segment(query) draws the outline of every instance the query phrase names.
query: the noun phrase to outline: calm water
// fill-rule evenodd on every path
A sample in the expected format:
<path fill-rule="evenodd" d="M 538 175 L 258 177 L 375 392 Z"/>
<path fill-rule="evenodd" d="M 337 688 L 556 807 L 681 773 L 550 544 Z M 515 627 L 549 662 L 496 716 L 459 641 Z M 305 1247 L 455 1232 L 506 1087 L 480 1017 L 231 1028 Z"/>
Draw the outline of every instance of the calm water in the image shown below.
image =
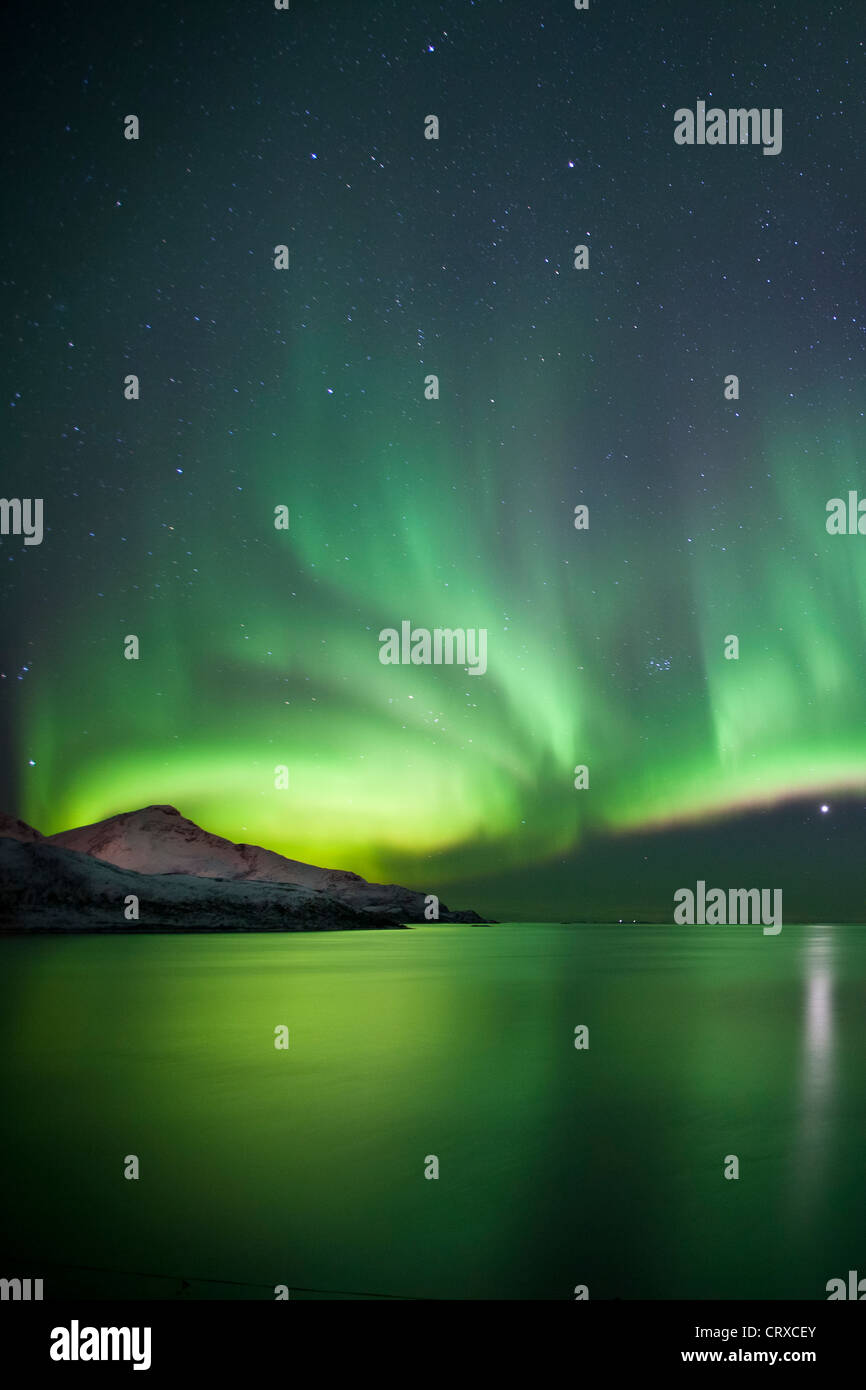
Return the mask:
<path fill-rule="evenodd" d="M 282 1282 L 296 1298 L 346 1293 L 445 1298 L 565 1298 L 587 1283 L 591 1298 L 825 1298 L 826 1280 L 866 1265 L 866 927 L 788 926 L 774 939 L 753 928 L 520 925 L 321 935 L 8 939 L 0 943 L 3 1239 L 0 1274 L 47 1278 L 46 1296 L 268 1298 Z M 122 1178 L 126 1154 L 140 1157 L 140 1181 Z M 274 1027 L 290 1027 L 289 1052 L 274 1050 Z M 574 1050 L 577 1024 L 590 1026 L 589 1051 Z M 729 1153 L 740 1159 L 739 1181 L 722 1177 Z M 439 1181 L 424 1180 L 425 1156 L 439 1158 Z"/>

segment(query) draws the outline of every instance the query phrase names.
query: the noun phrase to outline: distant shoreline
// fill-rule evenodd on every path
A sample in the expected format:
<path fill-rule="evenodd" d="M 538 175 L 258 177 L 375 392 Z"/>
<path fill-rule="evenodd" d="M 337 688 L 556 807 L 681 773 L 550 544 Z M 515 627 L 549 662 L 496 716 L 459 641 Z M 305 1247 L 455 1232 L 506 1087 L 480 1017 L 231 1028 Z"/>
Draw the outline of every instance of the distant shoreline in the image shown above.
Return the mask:
<path fill-rule="evenodd" d="M 75 927 L 47 926 L 21 927 L 0 925 L 0 939 L 7 937 L 78 936 L 135 935 L 147 936 L 156 935 L 194 935 L 263 934 L 270 935 L 339 934 L 413 929 L 409 924 L 388 923 L 380 925 L 373 924 L 354 927 L 263 927 L 259 926 L 243 927 L 188 927 L 139 925 L 94 927 Z"/>

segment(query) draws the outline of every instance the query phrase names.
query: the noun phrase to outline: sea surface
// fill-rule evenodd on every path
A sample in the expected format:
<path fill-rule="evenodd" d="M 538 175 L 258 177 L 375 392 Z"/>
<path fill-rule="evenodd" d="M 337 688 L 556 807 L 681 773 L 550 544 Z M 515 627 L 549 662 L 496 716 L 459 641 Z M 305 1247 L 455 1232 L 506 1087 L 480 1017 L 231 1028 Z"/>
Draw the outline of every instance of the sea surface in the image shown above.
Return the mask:
<path fill-rule="evenodd" d="M 7 938 L 0 943 L 0 1103 L 3 1115 L 1 1276 L 44 1277 L 46 1297 L 271 1298 L 281 1284 L 296 1298 L 572 1299 L 579 1284 L 594 1298 L 826 1298 L 826 1281 L 866 1267 L 866 926 L 787 926 L 774 938 L 753 927 L 508 924 L 320 934 Z M 290 1030 L 287 1051 L 273 1046 L 280 1026 Z M 140 1162 L 137 1181 L 123 1177 L 131 1155 Z M 588 1027 L 588 1049 L 573 1045 L 580 1026 Z"/>

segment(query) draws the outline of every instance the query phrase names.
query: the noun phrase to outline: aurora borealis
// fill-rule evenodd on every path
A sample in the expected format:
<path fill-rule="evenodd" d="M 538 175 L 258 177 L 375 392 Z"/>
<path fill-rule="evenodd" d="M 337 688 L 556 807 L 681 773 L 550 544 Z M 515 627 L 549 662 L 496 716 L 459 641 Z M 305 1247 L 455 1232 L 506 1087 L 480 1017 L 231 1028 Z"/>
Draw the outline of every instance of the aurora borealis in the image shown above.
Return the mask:
<path fill-rule="evenodd" d="M 866 538 L 826 533 L 826 500 L 864 489 L 863 50 L 851 7 L 791 4 L 761 16 L 754 5 L 523 5 L 467 3 L 199 7 L 181 18 L 165 3 L 128 15 L 129 35 L 96 34 L 63 5 L 39 20 L 53 63 L 24 31 L 14 78 L 4 264 L 5 496 L 45 498 L 45 539 L 37 548 L 3 536 L 5 806 L 47 834 L 151 803 L 170 803 L 206 829 L 301 859 L 422 887 L 516 875 L 526 899 L 550 862 L 570 863 L 615 917 L 619 884 L 609 876 L 622 837 L 707 828 L 721 846 L 739 818 L 861 798 L 866 785 Z M 674 144 L 673 111 L 708 96 L 721 105 L 785 109 L 785 148 L 771 160 L 755 148 L 691 149 Z M 381 665 L 377 634 L 402 622 L 487 629 L 487 672 Z M 581 894 L 560 881 L 546 889 L 546 912 L 575 915 Z M 139 113 L 141 140 L 123 140 L 125 113 Z M 140 376 L 141 400 L 124 400 L 125 374 Z M 427 112 L 440 116 L 440 140 L 423 139 Z M 274 270 L 273 247 L 289 245 L 290 270 Z M 588 271 L 572 268 L 576 244 L 591 248 Z M 724 400 L 726 374 L 739 375 L 741 399 Z M 139 636 L 140 660 L 123 660 L 123 639 Z M 590 767 L 589 790 L 573 789 L 575 765 Z M 724 660 L 726 635 L 739 636 L 740 660 Z M 589 530 L 573 528 L 576 505 L 589 506 Z M 276 506 L 290 508 L 289 530 L 273 529 Z M 290 788 L 274 790 L 273 767 L 285 764 Z M 423 395 L 428 374 L 439 376 L 439 400 Z"/>

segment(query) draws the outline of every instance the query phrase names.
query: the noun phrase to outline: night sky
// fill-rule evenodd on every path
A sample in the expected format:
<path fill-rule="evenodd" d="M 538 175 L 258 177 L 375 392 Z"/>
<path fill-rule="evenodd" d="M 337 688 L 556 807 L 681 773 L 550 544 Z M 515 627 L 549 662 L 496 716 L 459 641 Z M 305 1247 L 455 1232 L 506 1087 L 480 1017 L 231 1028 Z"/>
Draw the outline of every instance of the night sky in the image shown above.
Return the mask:
<path fill-rule="evenodd" d="M 700 878 L 785 889 L 787 913 L 863 917 L 862 848 L 866 816 L 866 536 L 827 534 L 827 500 L 865 492 L 864 37 L 861 5 L 622 0 L 434 3 L 231 3 L 47 6 L 18 12 L 4 57 L 3 496 L 44 498 L 43 544 L 2 536 L 4 807 L 47 833 L 153 803 L 170 803 L 208 830 L 314 862 L 441 893 L 450 904 L 529 919 L 668 915 L 674 889 Z M 488 671 L 379 663 L 379 632 L 407 619 L 415 626 L 488 629 Z M 674 111 L 697 105 L 783 109 L 783 150 L 675 145 Z M 140 660 L 123 659 L 126 635 L 139 636 Z M 127 374 L 140 377 L 140 400 L 123 398 Z M 124 139 L 126 115 L 140 117 L 140 139 Z M 274 766 L 289 767 L 289 790 L 274 789 Z M 575 765 L 589 766 L 589 789 L 574 789 Z M 728 374 L 740 377 L 740 400 L 724 399 Z M 727 635 L 739 636 L 740 660 L 724 659 Z M 589 247 L 589 269 L 574 269 L 575 246 Z M 428 114 L 439 116 L 439 141 L 423 136 Z M 439 376 L 439 400 L 424 399 L 427 375 Z M 274 269 L 274 247 L 285 244 L 290 269 Z M 289 530 L 273 527 L 278 505 L 289 507 Z M 573 526 L 578 505 L 589 507 L 589 530 Z"/>

